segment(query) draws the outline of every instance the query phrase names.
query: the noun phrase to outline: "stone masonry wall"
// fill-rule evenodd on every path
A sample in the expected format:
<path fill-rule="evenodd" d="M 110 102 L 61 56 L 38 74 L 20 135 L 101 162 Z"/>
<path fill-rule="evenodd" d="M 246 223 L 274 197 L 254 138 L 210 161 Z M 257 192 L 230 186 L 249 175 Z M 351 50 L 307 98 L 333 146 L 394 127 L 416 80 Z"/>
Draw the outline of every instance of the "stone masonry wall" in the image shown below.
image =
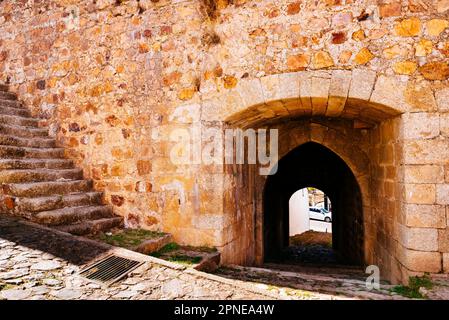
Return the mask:
<path fill-rule="evenodd" d="M 306 99 L 313 109 L 303 108 L 297 115 L 312 117 L 318 115 L 354 119 L 354 125 L 380 126 L 379 134 L 385 134 L 395 145 L 393 163 L 384 163 L 369 183 L 382 186 L 376 210 L 380 216 L 387 209 L 388 219 L 383 219 L 382 230 L 369 240 L 383 246 L 382 234 L 395 243 L 388 246 L 399 272 L 449 272 L 449 10 L 449 0 L 281 0 L 277 1 L 229 0 L 204 1 L 132 0 L 22 0 L 12 1 L 2 0 L 0 4 L 0 82 L 8 82 L 35 114 L 46 118 L 59 142 L 84 171 L 85 176 L 94 179 L 96 188 L 105 191 L 106 198 L 131 227 L 139 226 L 171 232 L 177 241 L 194 245 L 215 245 L 223 250 L 233 248 L 224 230 L 236 222 L 227 220 L 223 214 L 234 200 L 224 193 L 227 176 L 223 167 L 218 165 L 174 165 L 169 158 L 171 143 L 168 135 L 176 128 L 222 128 L 225 119 L 240 119 L 246 110 L 252 110 L 252 120 L 243 120 L 249 127 L 257 120 L 292 116 L 289 106 L 266 103 L 292 96 L 277 84 L 312 77 L 312 86 L 305 96 L 303 86 L 295 93 L 304 108 Z M 392 152 L 389 144 L 379 144 L 373 152 Z M 394 121 L 394 137 L 389 135 L 385 121 Z M 233 262 L 232 254 L 225 254 L 228 262 Z M 266 107 L 250 109 L 258 103 Z"/>

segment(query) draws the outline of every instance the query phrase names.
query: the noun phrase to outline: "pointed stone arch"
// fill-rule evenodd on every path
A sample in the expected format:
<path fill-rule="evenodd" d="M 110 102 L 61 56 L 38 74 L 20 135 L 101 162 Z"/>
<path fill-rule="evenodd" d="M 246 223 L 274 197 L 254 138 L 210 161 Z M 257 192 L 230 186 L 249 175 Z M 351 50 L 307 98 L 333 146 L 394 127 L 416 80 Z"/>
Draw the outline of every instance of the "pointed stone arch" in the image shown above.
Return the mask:
<path fill-rule="evenodd" d="M 332 246 L 340 263 L 344 264 L 361 265 L 365 263 L 364 252 L 365 248 L 364 241 L 365 236 L 364 227 L 364 221 L 369 212 L 364 212 L 361 188 L 354 173 L 344 160 L 324 145 L 316 142 L 310 141 L 298 146 L 280 158 L 276 174 L 267 177 L 263 192 L 263 215 L 264 261 L 282 258 L 283 249 L 289 245 L 289 217 L 291 213 L 288 209 L 289 200 L 292 194 L 301 189 L 311 187 L 321 190 L 332 200 Z M 369 190 L 363 190 L 369 197 Z M 365 207 L 365 211 L 369 211 L 369 207 Z"/>

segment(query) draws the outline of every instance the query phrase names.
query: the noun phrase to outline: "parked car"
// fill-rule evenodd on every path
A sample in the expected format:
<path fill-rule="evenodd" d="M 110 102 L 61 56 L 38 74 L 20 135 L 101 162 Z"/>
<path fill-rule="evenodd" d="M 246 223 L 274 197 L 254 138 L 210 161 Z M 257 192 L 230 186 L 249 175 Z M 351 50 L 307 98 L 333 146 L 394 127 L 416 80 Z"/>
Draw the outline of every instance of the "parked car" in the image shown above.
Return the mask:
<path fill-rule="evenodd" d="M 309 218 L 313 220 L 317 220 L 321 221 L 330 222 L 332 221 L 332 213 L 323 208 L 311 207 L 309 207 Z"/>

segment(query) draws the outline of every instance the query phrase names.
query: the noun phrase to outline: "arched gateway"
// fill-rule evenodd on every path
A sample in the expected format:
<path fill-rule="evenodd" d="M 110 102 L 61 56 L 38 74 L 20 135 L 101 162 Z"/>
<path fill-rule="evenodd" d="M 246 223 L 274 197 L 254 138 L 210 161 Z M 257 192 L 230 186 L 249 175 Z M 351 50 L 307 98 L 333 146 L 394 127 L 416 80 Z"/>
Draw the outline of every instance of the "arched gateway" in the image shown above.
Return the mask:
<path fill-rule="evenodd" d="M 269 176 L 265 184 L 263 199 L 264 260 L 278 259 L 284 248 L 289 245 L 289 213 L 288 206 L 291 195 L 301 188 L 312 187 L 322 190 L 330 199 L 333 205 L 332 219 L 333 231 L 332 247 L 336 252 L 340 263 L 360 265 L 364 264 L 364 238 L 363 209 L 361 193 L 357 180 L 351 170 L 345 162 L 333 152 L 318 143 L 308 142 L 294 149 L 280 160 L 276 174 Z"/>
<path fill-rule="evenodd" d="M 337 228 L 334 236 L 335 246 L 340 248 L 341 255 L 349 262 L 365 265 L 375 264 L 380 267 L 382 276 L 394 281 L 401 281 L 404 272 L 419 270 L 407 256 L 411 251 L 402 244 L 407 231 L 402 228 L 404 209 L 402 170 L 404 164 L 403 135 L 401 128 L 404 113 L 409 107 L 400 90 L 394 92 L 385 86 L 393 86 L 397 78 L 377 77 L 371 72 L 363 70 L 345 71 L 330 71 L 289 73 L 242 81 L 236 88 L 217 98 L 202 101 L 202 113 L 204 117 L 213 117 L 208 111 L 213 107 L 215 118 L 225 120 L 225 128 L 279 129 L 279 172 L 273 176 L 260 176 L 257 164 L 225 165 L 224 193 L 223 206 L 228 226 L 224 231 L 222 254 L 224 263 L 261 264 L 285 243 L 286 231 L 283 203 L 298 187 L 315 184 L 330 194 L 338 208 Z M 305 149 L 319 156 L 304 156 Z"/>

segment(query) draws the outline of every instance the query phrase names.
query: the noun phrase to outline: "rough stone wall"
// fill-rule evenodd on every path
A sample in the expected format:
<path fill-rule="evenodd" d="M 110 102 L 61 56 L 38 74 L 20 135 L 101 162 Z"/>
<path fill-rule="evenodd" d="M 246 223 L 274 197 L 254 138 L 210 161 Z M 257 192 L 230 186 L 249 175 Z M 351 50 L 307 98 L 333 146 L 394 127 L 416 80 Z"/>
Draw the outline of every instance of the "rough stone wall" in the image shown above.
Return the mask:
<path fill-rule="evenodd" d="M 373 211 L 382 222 L 380 232 L 374 231 L 370 239 L 383 248 L 396 246 L 389 254 L 399 259 L 394 268 L 416 272 L 449 270 L 449 165 L 449 102 L 449 0 L 378 1 L 374 0 L 230 1 L 138 1 L 92 0 L 4 1 L 0 1 L 0 81 L 10 83 L 34 112 L 46 118 L 59 142 L 84 170 L 85 175 L 94 179 L 97 188 L 106 192 L 106 200 L 114 204 L 116 212 L 124 216 L 129 226 L 140 226 L 172 232 L 178 242 L 196 245 L 214 245 L 231 248 L 229 226 L 236 223 L 222 214 L 234 206 L 232 194 L 225 194 L 228 176 L 222 166 L 207 165 L 177 166 L 169 161 L 170 144 L 169 133 L 175 128 L 222 128 L 225 119 L 240 119 L 245 110 L 252 110 L 253 118 L 241 121 L 250 126 L 261 119 L 322 115 L 354 119 L 354 125 L 377 124 L 402 112 L 395 125 L 400 128 L 392 139 L 398 142 L 394 163 L 399 179 L 393 178 L 391 165 L 385 162 L 371 183 L 382 189 Z M 310 90 L 298 89 L 302 108 L 266 102 L 292 97 L 279 84 L 280 79 L 304 79 L 295 71 L 314 76 Z M 380 143 L 373 153 L 390 151 L 389 145 Z M 225 253 L 226 261 L 233 262 L 233 255 Z M 242 212 L 253 212 L 249 202 Z M 256 240 L 249 239 L 245 245 L 252 246 Z M 265 107 L 250 109 L 258 103 Z"/>
<path fill-rule="evenodd" d="M 402 163 L 402 148 L 403 144 L 402 135 L 399 128 L 400 118 L 396 118 L 385 121 L 370 131 L 371 144 L 369 153 L 371 162 L 371 173 L 369 181 L 372 192 L 370 196 L 370 213 L 366 218 L 366 246 L 368 255 L 367 260 L 376 265 L 382 266 L 382 272 L 390 275 L 393 280 L 397 281 L 402 278 L 402 270 L 401 265 L 396 256 L 396 251 L 399 244 L 398 240 L 398 225 L 400 222 L 399 213 L 402 209 L 402 200 L 401 191 L 403 186 L 399 171 Z M 403 275 L 406 279 L 407 274 Z"/>

